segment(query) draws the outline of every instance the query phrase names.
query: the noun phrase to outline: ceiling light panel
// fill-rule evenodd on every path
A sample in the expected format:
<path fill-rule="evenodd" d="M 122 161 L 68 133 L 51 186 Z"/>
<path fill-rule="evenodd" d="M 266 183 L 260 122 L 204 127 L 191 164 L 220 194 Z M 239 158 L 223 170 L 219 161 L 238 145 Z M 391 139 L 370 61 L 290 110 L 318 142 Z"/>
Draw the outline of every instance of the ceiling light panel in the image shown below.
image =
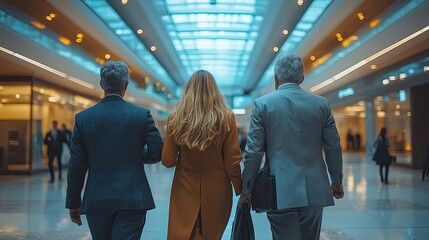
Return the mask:
<path fill-rule="evenodd" d="M 262 15 L 267 5 L 267 0 L 217 0 L 215 4 L 210 4 L 210 1 L 204 0 L 166 0 L 163 2 L 165 11 L 159 14 L 164 14 L 161 18 L 184 65 L 188 74 L 192 74 L 195 70 L 204 69 L 210 71 L 214 76 L 220 87 L 229 87 L 238 84 L 243 76 L 251 53 L 255 44 L 255 40 L 260 29 L 263 18 Z"/>

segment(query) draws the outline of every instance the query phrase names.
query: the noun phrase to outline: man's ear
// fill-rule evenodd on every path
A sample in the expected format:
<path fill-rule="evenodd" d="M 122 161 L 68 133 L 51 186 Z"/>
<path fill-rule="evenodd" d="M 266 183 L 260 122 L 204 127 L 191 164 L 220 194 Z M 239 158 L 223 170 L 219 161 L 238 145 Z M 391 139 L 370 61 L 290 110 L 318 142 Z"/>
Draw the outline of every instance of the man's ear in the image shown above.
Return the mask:
<path fill-rule="evenodd" d="M 276 75 L 274 76 L 275 82 L 275 89 L 277 90 L 280 85 L 279 81 Z"/>

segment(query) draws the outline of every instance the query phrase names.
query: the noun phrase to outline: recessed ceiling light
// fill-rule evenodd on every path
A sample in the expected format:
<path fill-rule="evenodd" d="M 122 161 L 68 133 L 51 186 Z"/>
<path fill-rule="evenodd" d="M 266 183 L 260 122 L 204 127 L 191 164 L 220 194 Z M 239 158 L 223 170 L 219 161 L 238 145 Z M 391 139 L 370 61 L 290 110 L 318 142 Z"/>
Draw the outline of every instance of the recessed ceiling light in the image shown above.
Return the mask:
<path fill-rule="evenodd" d="M 58 40 L 65 45 L 70 45 L 71 43 L 72 42 L 68 39 L 64 37 L 59 37 L 59 39 Z"/>
<path fill-rule="evenodd" d="M 156 51 L 157 47 L 156 49 L 156 46 L 151 46 L 150 49 L 152 52 Z"/>
<path fill-rule="evenodd" d="M 78 38 L 83 38 L 83 34 L 79 33 L 75 36 Z"/>
<path fill-rule="evenodd" d="M 160 82 L 156 82 L 155 86 L 158 88 L 162 85 L 161 84 Z"/>
<path fill-rule="evenodd" d="M 45 18 L 50 21 L 52 20 L 52 17 L 48 16 L 45 17 Z"/>
<path fill-rule="evenodd" d="M 273 50 L 274 52 L 278 52 L 279 48 L 278 47 L 274 47 Z"/>
<path fill-rule="evenodd" d="M 53 13 L 52 12 L 49 16 L 52 18 L 55 18 L 57 16 Z"/>
<path fill-rule="evenodd" d="M 163 86 L 161 89 L 161 90 L 163 93 L 166 89 L 167 88 Z"/>
<path fill-rule="evenodd" d="M 172 94 L 170 92 L 167 96 L 168 99 L 171 99 L 172 98 Z"/>
<path fill-rule="evenodd" d="M 143 30 L 142 29 L 138 29 L 137 31 L 137 35 L 138 33 L 139 35 L 143 33 Z"/>
<path fill-rule="evenodd" d="M 362 12 L 359 12 L 357 15 L 359 19 L 360 20 L 364 20 L 364 16 Z"/>
<path fill-rule="evenodd" d="M 386 85 L 390 83 L 389 79 L 384 79 L 383 81 L 382 79 L 382 84 L 385 85 Z"/>
<path fill-rule="evenodd" d="M 314 56 L 312 56 L 310 57 L 311 61 L 315 61 L 316 59 L 316 57 Z"/>
<path fill-rule="evenodd" d="M 288 30 L 284 29 L 283 32 L 284 35 L 287 35 L 288 34 Z"/>
<path fill-rule="evenodd" d="M 298 0 L 297 3 L 299 6 L 302 6 L 304 1 L 302 0 Z"/>
<path fill-rule="evenodd" d="M 377 65 L 373 64 L 374 65 L 370 65 L 370 69 L 373 70 L 377 69 Z"/>
<path fill-rule="evenodd" d="M 15 98 L 19 99 L 21 96 L 21 95 L 17 93 L 16 95 L 15 93 Z"/>
<path fill-rule="evenodd" d="M 124 5 L 127 4 L 128 0 L 123 0 L 120 2 Z"/>
<path fill-rule="evenodd" d="M 82 38 L 78 38 L 75 40 L 77 43 L 81 43 L 82 42 Z"/>
<path fill-rule="evenodd" d="M 110 59 L 111 55 L 110 57 L 110 54 L 105 54 L 105 59 Z"/>

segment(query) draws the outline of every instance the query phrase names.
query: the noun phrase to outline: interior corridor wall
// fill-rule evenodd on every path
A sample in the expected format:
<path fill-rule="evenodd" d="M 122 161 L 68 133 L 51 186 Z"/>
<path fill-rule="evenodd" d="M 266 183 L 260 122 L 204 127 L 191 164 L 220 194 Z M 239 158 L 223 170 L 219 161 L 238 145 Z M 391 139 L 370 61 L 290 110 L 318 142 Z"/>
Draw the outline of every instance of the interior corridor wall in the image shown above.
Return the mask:
<path fill-rule="evenodd" d="M 411 126 L 412 134 L 412 153 L 413 157 L 412 164 L 412 168 L 416 169 L 422 167 L 425 147 L 429 142 L 429 109 L 428 104 L 429 88 L 429 84 L 425 84 L 411 88 L 411 106 L 413 115 L 411 120 L 412 122 Z"/>

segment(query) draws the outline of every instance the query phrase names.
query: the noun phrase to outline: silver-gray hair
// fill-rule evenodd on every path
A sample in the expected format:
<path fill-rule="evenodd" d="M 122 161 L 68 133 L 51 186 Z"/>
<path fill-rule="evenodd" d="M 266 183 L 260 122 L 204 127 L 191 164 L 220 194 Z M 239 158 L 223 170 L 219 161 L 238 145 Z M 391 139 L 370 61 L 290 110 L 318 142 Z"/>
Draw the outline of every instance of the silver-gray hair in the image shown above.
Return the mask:
<path fill-rule="evenodd" d="M 303 63 L 300 56 L 291 54 L 284 54 L 279 56 L 275 65 L 274 72 L 274 73 L 280 83 L 285 83 L 287 82 L 300 84 L 304 78 L 303 68 Z"/>
<path fill-rule="evenodd" d="M 125 83 L 129 81 L 130 74 L 128 67 L 124 62 L 118 61 L 109 61 L 102 65 L 100 72 L 100 76 L 101 78 L 100 83 L 105 92 L 110 92 L 117 93 L 123 91 L 125 86 Z"/>

